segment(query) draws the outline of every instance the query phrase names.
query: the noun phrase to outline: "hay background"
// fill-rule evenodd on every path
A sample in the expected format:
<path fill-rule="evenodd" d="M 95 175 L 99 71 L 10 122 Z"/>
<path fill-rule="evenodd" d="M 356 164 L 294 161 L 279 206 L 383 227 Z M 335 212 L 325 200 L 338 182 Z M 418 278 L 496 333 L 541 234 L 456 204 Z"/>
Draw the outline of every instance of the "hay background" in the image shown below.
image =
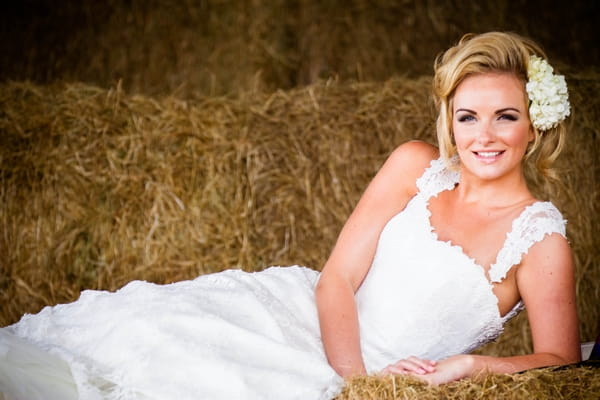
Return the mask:
<path fill-rule="evenodd" d="M 513 30 L 532 37 L 544 45 L 555 65 L 575 71 L 597 67 L 600 63 L 598 21 L 600 17 L 600 5 L 594 0 L 574 0 L 551 5 L 545 0 L 394 0 L 147 0 L 61 1 L 59 7 L 54 0 L 5 0 L 0 7 L 0 40 L 3 56 L 0 60 L 0 79 L 27 80 L 44 83 L 60 80 L 86 82 L 108 88 L 121 79 L 127 92 L 154 95 L 175 94 L 182 96 L 234 94 L 259 87 L 269 90 L 288 89 L 336 76 L 343 80 L 382 81 L 394 75 L 418 76 L 430 73 L 434 57 L 465 33 L 492 30 Z"/>
<path fill-rule="evenodd" d="M 432 142 L 434 111 L 428 98 L 432 58 L 465 32 L 512 28 L 540 40 L 568 78 L 573 106 L 568 145 L 559 163 L 563 187 L 535 187 L 540 196 L 554 200 L 569 221 L 568 232 L 575 254 L 582 342 L 595 339 L 600 319 L 598 212 L 598 178 L 600 102 L 600 75 L 596 24 L 599 9 L 595 2 L 576 1 L 555 10 L 538 1 L 459 2 L 291 1 L 148 1 L 64 2 L 57 8 L 48 0 L 3 2 L 0 29 L 3 56 L 0 66 L 0 326 L 14 322 L 25 312 L 36 312 L 45 305 L 75 300 L 83 289 L 116 289 L 134 278 L 166 283 L 232 267 L 257 271 L 269 265 L 301 264 L 320 269 L 338 232 L 370 178 L 395 146 L 413 137 Z M 480 351 L 487 354 L 522 354 L 532 349 L 525 313 L 510 323 L 501 339 Z M 353 383 L 341 398 L 397 398 L 396 383 L 369 380 Z M 600 393 L 596 374 L 549 372 L 545 378 L 560 386 L 558 394 L 576 383 Z M 461 384 L 449 395 L 420 388 L 414 395 L 464 399 L 469 390 Z M 529 383 L 505 381 L 518 378 L 493 377 L 489 387 L 528 387 Z M 534 383 L 539 378 L 533 372 L 517 376 Z M 554 398 L 540 391 L 538 398 Z M 563 36 L 556 40 L 558 25 Z"/>

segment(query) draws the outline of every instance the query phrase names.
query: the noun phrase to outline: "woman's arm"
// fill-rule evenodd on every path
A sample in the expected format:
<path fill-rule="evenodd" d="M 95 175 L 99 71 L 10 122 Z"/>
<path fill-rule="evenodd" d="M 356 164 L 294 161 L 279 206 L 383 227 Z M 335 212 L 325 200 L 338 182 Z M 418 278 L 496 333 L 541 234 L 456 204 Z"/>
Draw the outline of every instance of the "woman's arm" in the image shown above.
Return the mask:
<path fill-rule="evenodd" d="M 322 271 L 316 290 L 316 299 L 323 343 L 328 360 L 337 373 L 344 377 L 366 373 L 360 347 L 359 326 L 354 294 L 361 284 L 371 265 L 379 236 L 384 226 L 391 217 L 401 211 L 416 192 L 416 179 L 422 174 L 433 158 L 437 157 L 437 148 L 422 142 L 409 142 L 400 146 L 393 152 L 369 185 L 341 231 L 335 246 Z"/>
<path fill-rule="evenodd" d="M 546 237 L 541 241 L 531 247 L 529 251 L 523 258 L 522 264 L 517 270 L 517 283 L 521 297 L 526 307 L 533 340 L 534 353 L 531 357 L 531 365 L 523 365 L 528 368 L 571 363 L 580 361 L 581 355 L 576 304 L 574 268 L 571 249 L 566 238 L 556 233 Z"/>
<path fill-rule="evenodd" d="M 574 268 L 571 250 L 566 238 L 556 233 L 546 237 L 541 241 L 532 246 L 524 257 L 516 273 L 518 290 L 526 307 L 533 341 L 533 354 L 513 357 L 501 358 L 474 356 L 473 367 L 475 373 L 488 369 L 493 372 L 504 373 L 516 372 L 532 368 L 573 363 L 581 360 L 581 355 L 576 306 Z"/>
<path fill-rule="evenodd" d="M 575 295 L 574 272 L 571 250 L 566 239 L 558 234 L 551 234 L 531 247 L 517 270 L 517 284 L 522 299 L 526 306 L 531 330 L 534 348 L 533 354 L 509 357 L 495 357 L 479 355 L 459 355 L 437 362 L 434 372 L 430 373 L 420 371 L 416 362 L 409 360 L 402 360 L 396 365 L 388 367 L 386 372 L 412 374 L 432 384 L 439 384 L 485 372 L 500 373 L 512 373 L 534 368 L 578 362 L 581 358 Z"/>

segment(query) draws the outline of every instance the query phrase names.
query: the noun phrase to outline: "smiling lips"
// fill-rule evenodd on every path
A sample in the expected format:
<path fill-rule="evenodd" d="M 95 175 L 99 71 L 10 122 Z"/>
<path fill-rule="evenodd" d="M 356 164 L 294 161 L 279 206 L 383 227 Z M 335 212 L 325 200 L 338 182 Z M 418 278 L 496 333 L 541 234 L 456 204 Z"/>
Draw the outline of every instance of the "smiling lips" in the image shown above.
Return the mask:
<path fill-rule="evenodd" d="M 479 152 L 475 152 L 478 156 L 485 157 L 494 157 L 502 153 L 502 151 L 481 151 Z"/>
<path fill-rule="evenodd" d="M 486 161 L 493 161 L 499 157 L 500 155 L 504 153 L 504 151 L 476 151 L 472 152 L 481 160 Z"/>

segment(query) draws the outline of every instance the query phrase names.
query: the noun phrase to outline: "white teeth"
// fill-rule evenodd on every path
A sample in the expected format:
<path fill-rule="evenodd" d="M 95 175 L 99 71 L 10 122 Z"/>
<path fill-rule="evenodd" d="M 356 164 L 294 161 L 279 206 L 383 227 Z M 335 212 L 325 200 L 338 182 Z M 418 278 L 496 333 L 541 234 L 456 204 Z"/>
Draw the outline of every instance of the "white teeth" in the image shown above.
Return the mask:
<path fill-rule="evenodd" d="M 494 157 L 500 154 L 500 152 L 498 151 L 494 152 L 480 152 L 476 153 L 480 156 L 485 157 Z"/>

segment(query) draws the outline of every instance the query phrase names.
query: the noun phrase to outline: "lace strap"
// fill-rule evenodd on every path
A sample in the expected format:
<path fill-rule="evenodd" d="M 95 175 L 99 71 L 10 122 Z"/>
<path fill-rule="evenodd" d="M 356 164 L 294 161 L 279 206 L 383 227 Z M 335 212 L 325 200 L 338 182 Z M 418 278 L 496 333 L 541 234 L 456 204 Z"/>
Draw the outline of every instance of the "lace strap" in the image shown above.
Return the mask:
<path fill-rule="evenodd" d="M 429 167 L 425 171 L 421 177 L 417 179 L 416 184 L 419 192 L 423 194 L 428 198 L 437 194 L 445 190 L 450 190 L 459 182 L 460 174 L 458 171 L 450 170 L 442 158 L 432 160 Z"/>
<path fill-rule="evenodd" d="M 551 202 L 537 202 L 525 208 L 521 214 L 513 222 L 512 229 L 508 234 L 505 242 L 497 257 L 496 262 L 490 267 L 489 274 L 491 282 L 500 282 L 505 278 L 508 271 L 515 265 L 519 263 L 523 255 L 527 253 L 529 248 L 534 244 L 542 240 L 547 234 L 558 233 L 566 238 L 566 222 L 558 209 Z"/>

